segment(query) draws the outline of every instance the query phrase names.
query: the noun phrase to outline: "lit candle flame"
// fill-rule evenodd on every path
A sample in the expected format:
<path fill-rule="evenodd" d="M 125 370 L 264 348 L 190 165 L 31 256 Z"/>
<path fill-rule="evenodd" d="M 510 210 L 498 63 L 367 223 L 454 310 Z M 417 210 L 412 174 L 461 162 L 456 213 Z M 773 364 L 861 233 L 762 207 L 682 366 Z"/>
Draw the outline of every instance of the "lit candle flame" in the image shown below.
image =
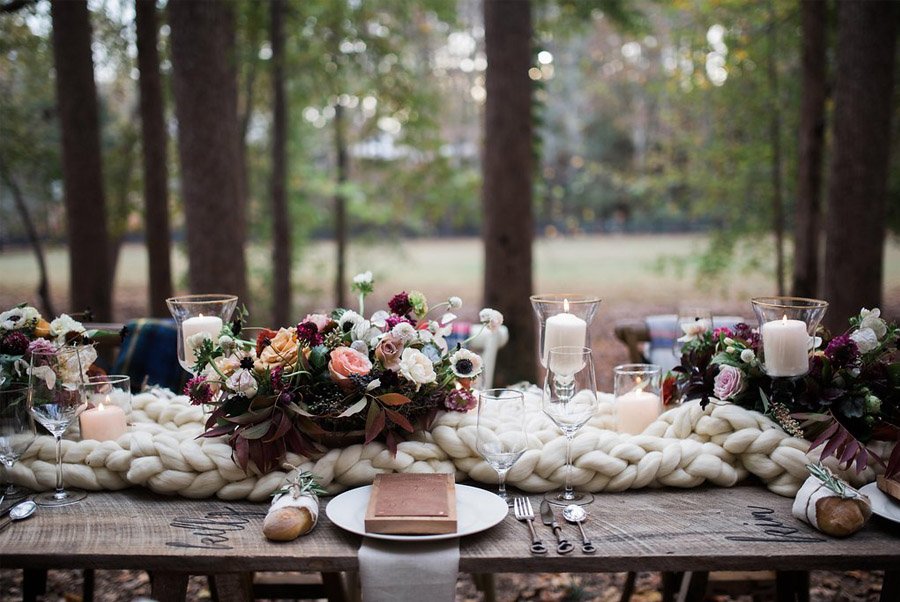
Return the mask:
<path fill-rule="evenodd" d="M 785 313 L 783 316 L 783 322 L 786 323 L 787 321 L 787 317 Z"/>
<path fill-rule="evenodd" d="M 569 311 L 569 302 L 567 298 L 565 299 L 564 300 L 564 313 L 568 313 Z"/>
<path fill-rule="evenodd" d="M 99 410 L 101 412 L 105 410 L 104 404 L 102 403 L 101 402 L 98 406 L 98 412 Z"/>

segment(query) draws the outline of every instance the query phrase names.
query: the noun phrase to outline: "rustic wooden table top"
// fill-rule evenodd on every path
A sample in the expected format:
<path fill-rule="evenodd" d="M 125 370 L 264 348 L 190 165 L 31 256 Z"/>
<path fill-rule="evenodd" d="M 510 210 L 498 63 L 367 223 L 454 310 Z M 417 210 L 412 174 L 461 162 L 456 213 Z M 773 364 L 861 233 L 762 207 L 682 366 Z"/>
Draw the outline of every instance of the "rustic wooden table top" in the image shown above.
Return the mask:
<path fill-rule="evenodd" d="M 842 541 L 819 534 L 790 515 L 791 499 L 780 497 L 757 486 L 742 486 L 729 489 L 649 490 L 597 495 L 585 527 L 599 550 L 594 556 L 583 555 L 577 545 L 574 553 L 559 557 L 553 549 L 545 558 L 530 555 L 528 529 L 511 515 L 491 530 L 461 539 L 461 572 L 574 572 L 746 570 L 797 570 L 900 569 L 900 525 L 875 517 L 862 532 Z M 323 498 L 319 524 L 312 534 L 288 543 L 271 543 L 263 538 L 261 526 L 267 507 L 263 504 L 163 497 L 137 490 L 109 493 L 91 493 L 81 504 L 51 509 L 42 508 L 28 521 L 14 523 L 0 535 L 0 567 L 134 569 L 201 574 L 206 573 L 265 570 L 338 571 L 357 569 L 357 552 L 361 538 L 331 525 L 323 509 L 329 500 Z M 553 543 L 552 532 L 537 521 L 536 528 L 546 544 Z M 566 536 L 577 544 L 580 540 L 575 525 L 563 525 Z M 540 497 L 532 497 L 536 509 Z"/>

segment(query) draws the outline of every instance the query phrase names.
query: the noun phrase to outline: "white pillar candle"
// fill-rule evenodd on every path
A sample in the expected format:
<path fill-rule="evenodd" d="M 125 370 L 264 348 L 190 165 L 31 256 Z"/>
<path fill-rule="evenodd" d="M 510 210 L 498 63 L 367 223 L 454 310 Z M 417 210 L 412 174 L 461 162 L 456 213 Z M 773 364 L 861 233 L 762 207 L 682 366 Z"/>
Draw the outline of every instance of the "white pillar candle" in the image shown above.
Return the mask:
<path fill-rule="evenodd" d="M 661 414 L 662 408 L 661 398 L 656 394 L 641 390 L 633 390 L 615 398 L 615 410 L 619 432 L 635 435 L 639 434 Z"/>
<path fill-rule="evenodd" d="M 194 346 L 191 341 L 192 336 L 199 333 L 205 333 L 209 335 L 211 339 L 215 341 L 218 337 L 222 329 L 223 323 L 222 319 L 216 316 L 205 316 L 201 315 L 184 320 L 182 324 L 182 332 L 185 356 L 185 360 L 189 365 L 193 366 L 196 359 L 194 353 Z"/>
<path fill-rule="evenodd" d="M 564 312 L 547 318 L 545 326 L 544 343 L 542 362 L 544 366 L 548 365 L 549 350 L 555 347 L 571 347 L 584 348 L 586 340 L 587 326 L 586 321 L 568 312 L 568 301 L 564 300 Z M 573 356 L 576 362 L 581 366 L 581 356 Z"/>
<path fill-rule="evenodd" d="M 767 375 L 775 377 L 794 377 L 806 374 L 809 369 L 809 346 L 810 338 L 805 321 L 789 319 L 785 316 L 782 320 L 774 320 L 763 324 L 761 330 L 765 368 Z"/>
<path fill-rule="evenodd" d="M 108 405 L 101 403 L 95 408 L 87 410 L 80 415 L 80 422 L 82 439 L 88 439 L 100 441 L 115 440 L 127 431 L 127 421 L 125 411 L 116 405 Z"/>

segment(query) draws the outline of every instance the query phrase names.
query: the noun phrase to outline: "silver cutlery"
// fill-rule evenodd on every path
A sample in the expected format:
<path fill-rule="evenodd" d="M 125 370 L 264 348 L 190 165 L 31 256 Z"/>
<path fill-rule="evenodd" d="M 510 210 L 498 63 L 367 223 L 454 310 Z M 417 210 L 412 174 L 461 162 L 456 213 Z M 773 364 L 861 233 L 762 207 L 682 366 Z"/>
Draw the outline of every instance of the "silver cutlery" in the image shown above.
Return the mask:
<path fill-rule="evenodd" d="M 569 522 L 577 525 L 580 531 L 582 539 L 582 544 L 581 548 L 583 553 L 588 554 L 592 554 L 597 551 L 596 547 L 591 543 L 586 534 L 582 524 L 588 515 L 582 506 L 574 504 L 570 504 L 564 508 L 563 513 L 564 518 Z"/>
<path fill-rule="evenodd" d="M 524 497 L 519 497 L 514 499 L 514 514 L 517 520 L 523 521 L 527 523 L 531 533 L 532 541 L 530 550 L 534 554 L 546 554 L 548 550 L 544 544 L 537 536 L 533 524 L 535 516 L 530 500 Z"/>
<path fill-rule="evenodd" d="M 37 506 L 32 500 L 26 500 L 12 507 L 9 511 L 9 515 L 1 520 L 0 521 L 0 532 L 2 532 L 11 522 L 26 519 L 32 515 L 35 511 Z"/>
<path fill-rule="evenodd" d="M 562 530 L 555 518 L 555 516 L 547 500 L 541 502 L 541 516 L 544 524 L 551 527 L 557 540 L 557 552 L 560 554 L 568 554 L 574 550 L 574 545 L 566 539 L 562 537 Z"/>

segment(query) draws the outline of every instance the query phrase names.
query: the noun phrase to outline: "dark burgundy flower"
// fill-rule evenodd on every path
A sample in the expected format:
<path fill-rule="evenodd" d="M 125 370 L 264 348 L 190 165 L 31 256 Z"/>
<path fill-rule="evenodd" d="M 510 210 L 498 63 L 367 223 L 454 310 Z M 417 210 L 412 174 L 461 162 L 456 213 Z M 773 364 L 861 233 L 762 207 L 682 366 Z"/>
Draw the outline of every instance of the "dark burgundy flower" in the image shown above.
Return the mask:
<path fill-rule="evenodd" d="M 833 366 L 836 370 L 854 365 L 859 360 L 860 354 L 857 344 L 847 335 L 838 335 L 831 340 L 825 350 L 824 354 L 831 361 Z"/>
<path fill-rule="evenodd" d="M 386 325 L 386 330 L 389 331 L 393 329 L 397 324 L 404 323 L 408 323 L 414 325 L 414 323 L 406 317 L 397 315 L 392 315 L 385 319 Z"/>
<path fill-rule="evenodd" d="M 5 336 L 0 343 L 0 352 L 11 355 L 24 355 L 28 349 L 29 345 L 29 339 L 25 334 L 19 331 L 12 331 Z"/>
<path fill-rule="evenodd" d="M 300 323 L 299 323 L 296 329 L 298 340 L 310 347 L 314 347 L 323 343 L 324 339 L 323 335 L 319 331 L 318 326 L 314 323 L 310 321 L 305 321 Z"/>
<path fill-rule="evenodd" d="M 211 402 L 213 394 L 205 376 L 200 375 L 190 379 L 186 384 L 183 393 L 189 397 L 192 405 L 196 405 L 207 404 Z"/>
<path fill-rule="evenodd" d="M 392 312 L 398 316 L 406 316 L 412 309 L 412 305 L 410 302 L 408 293 L 404 291 L 397 294 L 387 303 Z"/>

